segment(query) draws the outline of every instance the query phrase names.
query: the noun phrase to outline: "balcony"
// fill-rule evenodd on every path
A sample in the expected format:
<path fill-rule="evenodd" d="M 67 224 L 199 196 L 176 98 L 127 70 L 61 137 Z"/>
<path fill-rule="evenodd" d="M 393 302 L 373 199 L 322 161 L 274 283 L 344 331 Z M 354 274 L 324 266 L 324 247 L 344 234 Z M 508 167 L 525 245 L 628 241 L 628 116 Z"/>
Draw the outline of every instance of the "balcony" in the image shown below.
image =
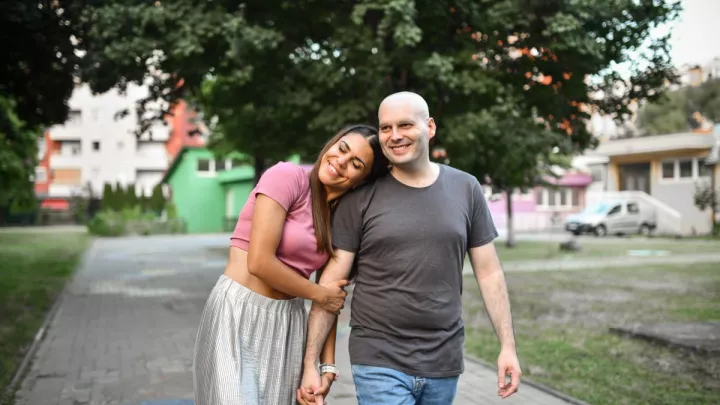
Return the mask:
<path fill-rule="evenodd" d="M 53 169 L 77 169 L 81 168 L 82 164 L 82 159 L 80 154 L 75 155 L 69 154 L 54 154 L 50 156 L 50 167 Z"/>
<path fill-rule="evenodd" d="M 61 125 L 53 126 L 50 130 L 50 138 L 54 141 L 80 141 L 82 137 L 82 129 L 77 125 L 71 125 Z"/>
<path fill-rule="evenodd" d="M 48 191 L 48 197 L 58 197 L 67 198 L 78 195 L 82 195 L 82 186 L 79 184 L 64 184 L 50 183 Z"/>
<path fill-rule="evenodd" d="M 136 170 L 145 171 L 162 171 L 167 169 L 169 163 L 167 155 L 153 154 L 137 154 L 134 160 L 134 163 Z"/>

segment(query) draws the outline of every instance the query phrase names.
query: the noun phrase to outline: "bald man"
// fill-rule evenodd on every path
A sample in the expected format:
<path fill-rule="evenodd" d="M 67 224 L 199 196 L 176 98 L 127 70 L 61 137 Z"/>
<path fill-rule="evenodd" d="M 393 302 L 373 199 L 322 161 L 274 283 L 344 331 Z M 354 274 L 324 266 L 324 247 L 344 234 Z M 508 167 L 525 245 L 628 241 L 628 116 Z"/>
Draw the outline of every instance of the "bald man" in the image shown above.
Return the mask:
<path fill-rule="evenodd" d="M 429 161 L 429 142 L 436 134 L 436 125 L 423 98 L 415 93 L 403 92 L 388 96 L 381 104 L 378 111 L 380 140 L 384 153 L 393 165 L 390 174 L 347 194 L 338 204 L 333 220 L 333 241 L 336 256 L 328 262 L 320 282 L 347 279 L 354 265 L 356 270 L 351 311 L 349 347 L 353 378 L 359 405 L 398 404 L 448 405 L 454 401 L 459 376 L 464 370 L 463 354 L 464 332 L 461 300 L 464 258 L 468 252 L 489 315 L 501 343 L 498 361 L 498 395 L 505 398 L 517 391 L 521 372 L 517 357 L 506 283 L 493 243 L 498 234 L 494 225 L 480 184 L 473 175 Z M 336 317 L 313 304 L 309 318 L 303 381 L 297 395 L 300 403 L 321 403 L 329 388 L 326 378 L 321 379 L 319 372 L 337 372 L 332 365 L 317 364 L 321 349 Z"/>

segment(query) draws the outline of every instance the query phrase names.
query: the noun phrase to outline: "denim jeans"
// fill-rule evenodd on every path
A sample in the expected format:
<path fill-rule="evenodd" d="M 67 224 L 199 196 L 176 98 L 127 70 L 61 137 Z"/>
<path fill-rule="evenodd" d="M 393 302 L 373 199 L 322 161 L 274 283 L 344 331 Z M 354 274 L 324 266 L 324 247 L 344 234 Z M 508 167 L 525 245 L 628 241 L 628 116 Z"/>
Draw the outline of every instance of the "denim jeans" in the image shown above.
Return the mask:
<path fill-rule="evenodd" d="M 434 378 L 414 377 L 393 369 L 361 365 L 352 365 L 352 373 L 359 405 L 451 405 L 457 392 L 458 377 Z"/>

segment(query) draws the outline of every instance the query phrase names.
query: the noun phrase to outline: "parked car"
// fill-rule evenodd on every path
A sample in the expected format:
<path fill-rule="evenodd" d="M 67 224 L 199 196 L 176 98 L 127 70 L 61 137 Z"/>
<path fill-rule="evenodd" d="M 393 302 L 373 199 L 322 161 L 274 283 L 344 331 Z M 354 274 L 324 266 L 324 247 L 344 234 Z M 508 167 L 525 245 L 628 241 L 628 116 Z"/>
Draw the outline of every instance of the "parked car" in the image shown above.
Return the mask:
<path fill-rule="evenodd" d="M 657 224 L 655 211 L 653 207 L 648 205 L 641 205 L 638 201 L 630 200 L 614 200 L 610 201 L 603 201 L 589 206 L 582 212 L 568 216 L 565 221 L 565 230 L 575 235 L 579 235 L 587 233 L 603 236 L 610 234 L 633 234 L 650 235 L 656 228 Z"/>

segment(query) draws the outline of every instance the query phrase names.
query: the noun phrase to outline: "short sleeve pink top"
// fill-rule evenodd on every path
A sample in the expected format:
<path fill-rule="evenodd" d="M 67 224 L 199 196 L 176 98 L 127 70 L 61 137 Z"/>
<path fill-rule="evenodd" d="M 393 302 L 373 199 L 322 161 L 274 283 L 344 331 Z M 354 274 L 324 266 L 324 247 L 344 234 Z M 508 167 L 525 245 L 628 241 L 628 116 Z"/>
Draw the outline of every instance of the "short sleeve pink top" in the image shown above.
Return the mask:
<path fill-rule="evenodd" d="M 266 170 L 257 184 L 240 213 L 235 229 L 231 238 L 231 246 L 248 251 L 251 225 L 257 194 L 264 194 L 279 203 L 287 212 L 285 224 L 276 254 L 277 258 L 306 278 L 309 278 L 312 273 L 322 267 L 329 258 L 329 254 L 317 252 L 317 241 L 315 235 L 312 215 L 311 192 L 309 178 L 309 172 L 295 164 L 287 162 L 281 162 Z"/>

